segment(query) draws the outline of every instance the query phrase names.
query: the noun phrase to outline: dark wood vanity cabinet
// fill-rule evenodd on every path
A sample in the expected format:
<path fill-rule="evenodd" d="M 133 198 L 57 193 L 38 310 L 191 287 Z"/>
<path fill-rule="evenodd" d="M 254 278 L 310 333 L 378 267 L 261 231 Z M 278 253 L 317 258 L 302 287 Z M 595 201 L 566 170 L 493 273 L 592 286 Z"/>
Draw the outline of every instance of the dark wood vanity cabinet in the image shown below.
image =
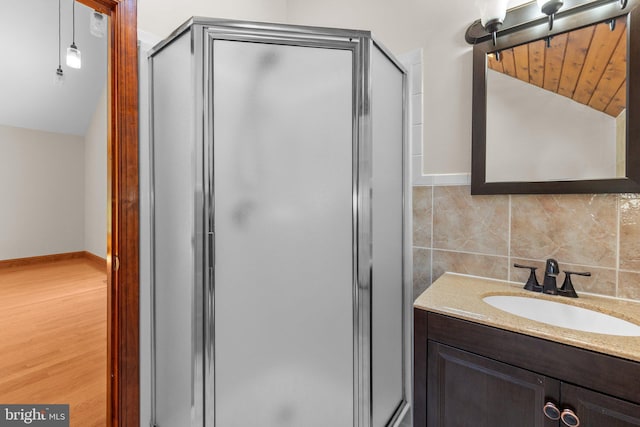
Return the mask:
<path fill-rule="evenodd" d="M 557 426 L 557 421 L 553 422 L 544 416 L 542 409 L 545 403 L 545 399 L 552 398 L 557 401 L 558 389 L 558 382 L 535 373 L 431 341 L 428 343 L 427 416 L 427 426 L 463 426 L 486 427 L 509 426 L 528 427 Z"/>
<path fill-rule="evenodd" d="M 561 383 L 561 395 L 563 401 L 569 402 L 573 405 L 575 413 L 579 415 L 581 426 L 626 427 L 635 427 L 640 426 L 640 405 L 638 404 L 625 401 L 603 394 L 569 384 Z"/>
<path fill-rule="evenodd" d="M 414 427 L 564 427 L 566 423 L 546 417 L 542 409 L 547 402 L 551 402 L 561 411 L 567 409 L 573 411 L 583 427 L 640 427 L 640 363 L 630 361 L 438 314 L 416 309 L 414 313 L 414 364 Z"/>

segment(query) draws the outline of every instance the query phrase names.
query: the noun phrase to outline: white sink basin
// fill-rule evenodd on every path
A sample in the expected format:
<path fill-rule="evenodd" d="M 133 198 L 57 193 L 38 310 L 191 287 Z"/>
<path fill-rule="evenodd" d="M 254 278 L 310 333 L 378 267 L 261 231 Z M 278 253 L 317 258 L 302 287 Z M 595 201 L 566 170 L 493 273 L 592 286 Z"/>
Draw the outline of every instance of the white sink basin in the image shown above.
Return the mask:
<path fill-rule="evenodd" d="M 620 336 L 640 336 L 640 326 L 618 318 L 592 310 L 558 302 L 540 299 L 508 295 L 486 296 L 483 301 L 496 308 L 521 317 L 555 326 L 588 332 Z"/>

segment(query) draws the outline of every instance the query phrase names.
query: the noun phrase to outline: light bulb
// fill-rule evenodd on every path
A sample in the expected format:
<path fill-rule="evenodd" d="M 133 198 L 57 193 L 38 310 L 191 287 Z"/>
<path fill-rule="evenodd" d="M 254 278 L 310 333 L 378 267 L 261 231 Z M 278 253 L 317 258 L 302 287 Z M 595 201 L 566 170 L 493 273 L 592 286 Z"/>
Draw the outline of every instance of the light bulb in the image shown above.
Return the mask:
<path fill-rule="evenodd" d="M 503 23 L 506 15 L 508 0 L 476 0 L 476 6 L 480 9 L 481 23 L 487 31 L 496 31 L 490 27 L 496 28 Z"/>
<path fill-rule="evenodd" d="M 55 75 L 54 76 L 54 85 L 58 87 L 59 87 L 63 86 L 65 78 L 64 79 L 64 74 L 62 68 L 59 66 L 56 71 Z"/>
<path fill-rule="evenodd" d="M 81 52 L 73 42 L 70 47 L 67 48 L 66 64 L 70 67 L 76 69 L 81 69 Z"/>

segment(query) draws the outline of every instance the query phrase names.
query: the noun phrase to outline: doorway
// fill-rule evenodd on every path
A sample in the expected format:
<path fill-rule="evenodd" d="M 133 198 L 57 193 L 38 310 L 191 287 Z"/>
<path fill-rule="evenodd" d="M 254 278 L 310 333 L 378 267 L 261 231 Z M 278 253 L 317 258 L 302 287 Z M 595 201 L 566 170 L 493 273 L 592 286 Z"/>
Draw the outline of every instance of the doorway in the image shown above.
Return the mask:
<path fill-rule="evenodd" d="M 68 404 L 71 426 L 106 426 L 107 367 L 107 171 L 108 115 L 107 104 L 108 18 L 73 0 L 26 0 L 5 8 L 0 15 L 0 39 L 4 41 L 3 54 L 18 60 L 4 62 L 0 84 L 3 100 L 0 104 L 0 176 L 3 204 L 0 216 L 0 321 L 3 326 L 0 341 L 0 404 Z M 67 46 L 77 46 L 80 61 L 70 65 L 66 56 Z M 35 31 L 27 22 L 38 22 Z"/>
<path fill-rule="evenodd" d="M 77 0 L 81 3 L 109 16 L 111 25 L 108 37 L 109 43 L 108 106 L 108 168 L 107 245 L 106 258 L 108 287 L 107 322 L 108 326 L 107 391 L 107 426 L 135 426 L 139 424 L 139 394 L 138 301 L 138 155 L 138 98 L 136 35 L 136 0 Z"/>

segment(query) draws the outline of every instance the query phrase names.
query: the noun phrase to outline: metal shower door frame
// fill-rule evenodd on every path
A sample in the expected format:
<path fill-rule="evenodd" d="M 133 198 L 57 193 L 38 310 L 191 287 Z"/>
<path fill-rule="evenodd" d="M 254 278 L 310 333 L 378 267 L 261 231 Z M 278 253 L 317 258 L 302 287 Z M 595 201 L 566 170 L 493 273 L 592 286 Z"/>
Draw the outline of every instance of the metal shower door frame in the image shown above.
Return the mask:
<path fill-rule="evenodd" d="M 353 277 L 352 281 L 354 336 L 353 350 L 354 382 L 354 426 L 367 426 L 371 423 L 362 419 L 370 414 L 370 376 L 364 374 L 370 372 L 369 332 L 367 323 L 362 320 L 370 318 L 370 274 L 361 272 L 370 268 L 369 245 L 361 245 L 362 224 L 370 223 L 370 204 L 369 191 L 363 191 L 361 185 L 370 175 L 370 162 L 359 161 L 366 151 L 366 139 L 361 136 L 364 131 L 361 118 L 369 113 L 362 107 L 367 104 L 361 100 L 368 98 L 361 76 L 362 71 L 362 46 L 366 44 L 368 34 L 364 32 L 346 32 L 338 30 L 325 30 L 267 24 L 248 24 L 244 22 L 209 20 L 194 26 L 195 39 L 202 39 L 202 50 L 195 46 L 195 54 L 202 53 L 203 74 L 210 77 L 213 71 L 212 67 L 213 41 L 219 40 L 346 50 L 351 51 L 353 68 L 352 77 L 352 192 L 354 203 L 352 222 L 353 256 Z M 213 266 L 207 268 L 204 295 L 204 316 L 206 320 L 204 332 L 204 426 L 217 427 L 215 423 L 215 280 Z M 204 170 L 209 172 L 204 186 L 205 202 L 206 234 L 211 237 L 205 247 L 205 259 L 212 262 L 214 258 L 214 233 L 215 187 L 213 165 L 213 99 L 212 78 L 205 78 L 203 107 L 204 131 Z"/>

